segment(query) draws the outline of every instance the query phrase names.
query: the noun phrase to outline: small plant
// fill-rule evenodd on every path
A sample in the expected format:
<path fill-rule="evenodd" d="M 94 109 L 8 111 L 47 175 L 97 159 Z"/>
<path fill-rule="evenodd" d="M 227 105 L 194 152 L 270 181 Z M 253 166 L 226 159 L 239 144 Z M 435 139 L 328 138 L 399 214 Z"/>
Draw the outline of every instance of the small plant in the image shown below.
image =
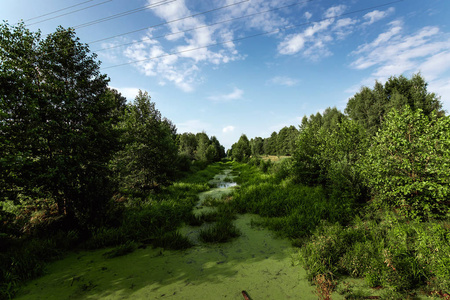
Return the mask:
<path fill-rule="evenodd" d="M 334 289 L 336 285 L 336 281 L 332 279 L 332 275 L 333 274 L 330 273 L 326 274 L 320 274 L 315 277 L 314 281 L 317 287 L 316 288 L 316 292 L 320 300 L 331 300 L 331 294 Z"/>
<path fill-rule="evenodd" d="M 126 255 L 127 254 L 134 252 L 137 248 L 137 247 L 136 243 L 132 241 L 129 241 L 125 243 L 116 247 L 113 249 L 103 254 L 106 258 L 113 258 Z"/>
<path fill-rule="evenodd" d="M 177 250 L 183 250 L 192 247 L 192 244 L 189 239 L 177 231 L 173 231 L 162 235 L 156 239 L 153 243 L 153 245 L 157 247 L 161 247 L 166 249 Z"/>
<path fill-rule="evenodd" d="M 229 219 L 221 219 L 213 225 L 201 231 L 199 235 L 201 240 L 208 243 L 223 243 L 227 242 L 233 238 L 240 236 L 240 232 L 235 226 Z"/>

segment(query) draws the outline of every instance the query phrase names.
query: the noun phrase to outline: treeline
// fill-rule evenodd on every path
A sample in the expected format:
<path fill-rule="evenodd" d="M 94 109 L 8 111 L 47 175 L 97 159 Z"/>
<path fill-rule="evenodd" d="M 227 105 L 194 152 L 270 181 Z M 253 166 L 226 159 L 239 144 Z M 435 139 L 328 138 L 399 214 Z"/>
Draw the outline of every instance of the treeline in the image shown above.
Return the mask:
<path fill-rule="evenodd" d="M 242 135 L 237 143 L 233 144 L 227 153 L 228 157 L 240 162 L 248 161 L 251 156 L 255 157 L 263 155 L 290 156 L 294 153 L 299 132 L 295 126 L 286 126 L 279 131 L 278 133 L 274 131 L 269 138 L 256 137 L 249 140 L 245 134 Z"/>
<path fill-rule="evenodd" d="M 449 218 L 450 214 L 450 117 L 445 116 L 439 97 L 428 91 L 426 82 L 419 73 L 409 78 L 402 76 L 390 78 L 383 84 L 377 82 L 373 88 L 364 87 L 350 99 L 344 112 L 332 107 L 302 120 L 292 157 L 273 164 L 268 168 L 267 163 L 257 157 L 250 158 L 249 165 L 256 166 L 272 175 L 261 176 L 258 182 L 252 181 L 248 186 L 243 186 L 235 196 L 235 205 L 242 212 L 258 213 L 267 218 L 265 222 L 271 228 L 282 232 L 301 247 L 301 262 L 308 272 L 308 277 L 316 283 L 320 295 L 329 297 L 340 276 L 363 277 L 370 287 L 383 286 L 385 290 L 382 297 L 400 299 L 419 290 L 445 298 L 450 292 L 450 261 L 448 257 L 450 246 Z M 246 137 L 241 137 L 233 150 L 244 144 Z M 348 293 L 348 287 L 344 287 L 342 293 Z"/>
<path fill-rule="evenodd" d="M 59 28 L 53 33 L 42 39 L 40 32 L 33 33 L 22 24 L 13 27 L 4 22 L 0 27 L 0 98 L 0 202 L 1 208 L 0 237 L 3 241 L 13 235 L 20 235 L 18 223 L 14 211 L 21 207 L 28 213 L 24 220 L 43 207 L 56 218 L 62 217 L 69 226 L 86 228 L 108 222 L 112 196 L 118 193 L 144 194 L 157 191 L 192 169 L 198 169 L 225 156 L 224 149 L 215 137 L 209 138 L 205 133 L 193 134 L 177 134 L 175 125 L 158 111 L 147 92 L 140 91 L 133 102 L 128 104 L 122 95 L 108 87 L 109 78 L 100 72 L 100 64 L 85 44 L 81 43 L 72 29 Z"/>

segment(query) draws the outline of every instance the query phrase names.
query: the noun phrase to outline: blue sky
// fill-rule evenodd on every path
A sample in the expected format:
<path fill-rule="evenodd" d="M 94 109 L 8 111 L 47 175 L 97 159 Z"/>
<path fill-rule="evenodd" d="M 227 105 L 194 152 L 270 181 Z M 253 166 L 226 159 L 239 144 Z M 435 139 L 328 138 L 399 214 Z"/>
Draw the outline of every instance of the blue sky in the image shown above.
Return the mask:
<path fill-rule="evenodd" d="M 257 136 L 266 137 L 285 126 L 300 124 L 301 117 L 335 106 L 343 111 L 349 98 L 363 86 L 373 87 L 375 80 L 383 82 L 392 75 L 410 75 L 420 71 L 429 84 L 429 90 L 440 95 L 446 111 L 450 110 L 450 0 L 406 0 L 402 1 L 362 0 L 333 1 L 325 0 L 298 1 L 292 0 L 85 0 L 16 0 L 0 2 L 0 18 L 14 24 L 22 18 L 32 31 L 41 30 L 44 35 L 54 31 L 58 25 L 76 28 L 77 36 L 94 51 L 102 62 L 102 71 L 111 78 L 110 86 L 117 89 L 131 101 L 140 89 L 148 91 L 160 112 L 175 123 L 179 133 L 204 131 L 209 135 L 215 135 L 227 149 L 244 133 L 250 138 Z M 117 15 L 129 11 L 124 17 Z M 144 8 L 134 13 L 130 10 Z"/>

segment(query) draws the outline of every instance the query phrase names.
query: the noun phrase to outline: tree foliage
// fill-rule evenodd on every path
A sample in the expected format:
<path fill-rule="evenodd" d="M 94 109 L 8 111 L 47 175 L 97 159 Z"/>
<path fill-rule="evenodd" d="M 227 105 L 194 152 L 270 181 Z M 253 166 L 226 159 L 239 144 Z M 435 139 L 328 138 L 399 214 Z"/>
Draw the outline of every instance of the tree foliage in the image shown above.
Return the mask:
<path fill-rule="evenodd" d="M 364 87 L 349 100 L 345 111 L 351 119 L 358 121 L 372 136 L 377 132 L 385 118 L 385 115 L 393 108 L 400 110 L 407 104 L 412 110 L 421 109 L 422 113 L 428 116 L 435 111 L 439 117 L 444 115 L 439 97 L 427 91 L 427 84 L 424 78 L 419 74 L 414 74 L 410 80 L 404 76 L 394 77 L 390 77 L 384 85 L 377 81 L 373 89 Z"/>
<path fill-rule="evenodd" d="M 450 119 L 446 117 L 437 117 L 438 112 L 433 112 L 428 116 L 420 109 L 414 110 L 407 106 L 400 111 L 393 109 L 388 115 L 381 129 L 376 136 L 362 164 L 362 170 L 377 200 L 404 213 L 409 217 L 420 218 L 430 218 L 444 215 L 449 212 L 450 203 L 448 202 L 450 177 L 449 169 L 450 163 Z"/>
<path fill-rule="evenodd" d="M 53 33 L 42 39 L 39 33 L 32 33 L 22 24 L 12 27 L 5 23 L 0 26 L 1 35 L 0 44 L 0 109 L 1 113 L 0 130 L 2 134 L 2 183 L 13 194 L 24 194 L 55 199 L 57 204 L 59 213 L 77 217 L 81 220 L 87 221 L 92 214 L 98 213 L 108 200 L 112 192 L 107 164 L 116 148 L 118 135 L 112 124 L 116 121 L 121 101 L 107 88 L 108 78 L 99 71 L 99 64 L 94 53 L 90 54 L 87 46 L 80 43 L 73 30 L 60 27 Z"/>
<path fill-rule="evenodd" d="M 246 135 L 242 134 L 238 142 L 232 145 L 231 152 L 231 157 L 235 160 L 239 162 L 247 162 L 251 155 L 251 150 L 250 143 Z"/>
<path fill-rule="evenodd" d="M 162 118 L 161 114 L 156 108 L 147 92 L 139 91 L 133 103 L 127 106 L 127 110 L 123 119 L 119 126 L 123 132 L 122 137 L 122 142 L 125 148 L 118 152 L 113 162 L 113 167 L 118 176 L 118 180 L 123 187 L 138 191 L 146 191 L 168 182 L 174 178 L 176 164 L 175 163 L 178 152 L 176 145 L 176 128 L 169 120 Z"/>

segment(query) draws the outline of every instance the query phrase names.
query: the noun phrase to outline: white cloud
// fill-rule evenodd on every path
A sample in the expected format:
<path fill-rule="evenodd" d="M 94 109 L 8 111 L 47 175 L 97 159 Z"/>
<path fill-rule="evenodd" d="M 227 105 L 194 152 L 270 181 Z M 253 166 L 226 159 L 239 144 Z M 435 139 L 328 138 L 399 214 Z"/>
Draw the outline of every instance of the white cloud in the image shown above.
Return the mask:
<path fill-rule="evenodd" d="M 331 43 L 337 39 L 342 39 L 353 32 L 354 26 L 358 21 L 356 19 L 346 18 L 336 20 L 336 18 L 346 10 L 346 5 L 339 5 L 328 8 L 323 15 L 325 19 L 314 23 L 302 32 L 286 36 L 278 45 L 278 53 L 284 55 L 291 55 L 300 53 L 305 57 L 311 60 L 319 60 L 332 54 L 328 47 Z"/>
<path fill-rule="evenodd" d="M 242 98 L 244 91 L 238 88 L 234 88 L 234 89 L 231 93 L 225 94 L 215 95 L 208 97 L 208 99 L 217 102 L 227 102 L 229 101 L 242 99 Z"/>
<path fill-rule="evenodd" d="M 227 126 L 222 129 L 222 132 L 225 133 L 230 133 L 234 131 L 235 129 L 235 127 L 230 125 L 231 126 Z"/>
<path fill-rule="evenodd" d="M 114 89 L 121 93 L 122 95 L 123 96 L 127 98 L 127 101 L 132 102 L 138 94 L 139 90 L 139 88 L 129 87 L 121 87 L 123 88 L 114 87 L 110 86 L 111 89 Z"/>
<path fill-rule="evenodd" d="M 289 87 L 297 85 L 299 81 L 300 80 L 292 78 L 285 76 L 277 76 L 275 77 L 274 77 L 268 81 L 271 84 L 287 86 Z"/>
<path fill-rule="evenodd" d="M 312 16 L 312 13 L 311 13 L 307 11 L 307 12 L 304 13 L 304 18 L 305 16 L 306 20 L 310 20 Z"/>
<path fill-rule="evenodd" d="M 394 7 L 390 7 L 390 8 L 384 11 L 375 10 L 364 15 L 363 18 L 364 19 L 367 21 L 362 24 L 364 25 L 370 25 L 386 17 L 395 12 L 395 8 Z"/>
<path fill-rule="evenodd" d="M 211 128 L 211 125 L 200 120 L 188 120 L 188 121 L 176 124 L 177 130 L 178 133 L 182 133 L 187 132 L 195 133 L 199 132 L 206 131 Z"/>
<path fill-rule="evenodd" d="M 336 5 L 338 6 L 334 6 L 327 9 L 324 16 L 327 18 L 333 18 L 340 15 L 346 10 L 346 6 L 344 5 Z"/>
<path fill-rule="evenodd" d="M 442 100 L 446 106 L 450 105 L 450 39 L 449 35 L 441 32 L 439 28 L 434 26 L 429 26 L 421 28 L 413 33 L 405 34 L 402 22 L 396 21 L 390 23 L 388 29 L 371 42 L 361 45 L 351 54 L 357 58 L 351 63 L 351 67 L 362 70 L 372 68 L 370 78 L 366 78 L 361 82 L 365 85 L 373 84 L 376 80 L 383 82 L 387 80 L 390 76 L 395 76 L 404 75 L 409 76 L 420 71 L 429 84 L 429 91 L 434 92 L 442 96 Z"/>

